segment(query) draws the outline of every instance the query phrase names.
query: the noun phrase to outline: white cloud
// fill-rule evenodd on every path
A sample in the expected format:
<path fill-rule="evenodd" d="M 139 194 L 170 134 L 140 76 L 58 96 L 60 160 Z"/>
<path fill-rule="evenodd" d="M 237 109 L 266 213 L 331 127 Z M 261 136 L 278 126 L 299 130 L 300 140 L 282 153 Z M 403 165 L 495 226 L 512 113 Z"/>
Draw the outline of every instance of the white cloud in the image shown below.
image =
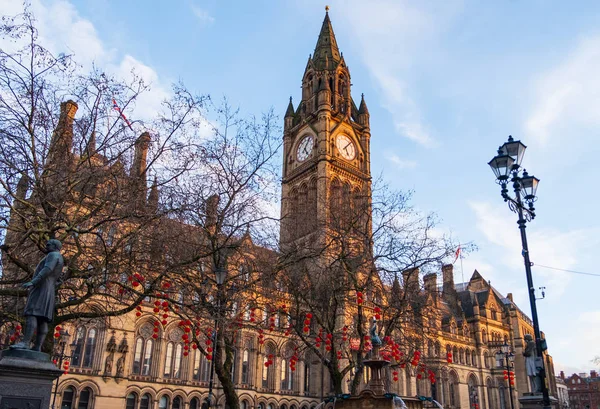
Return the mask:
<path fill-rule="evenodd" d="M 200 22 L 206 24 L 210 24 L 214 22 L 215 20 L 207 11 L 197 5 L 192 3 L 190 6 L 192 11 L 192 12 Z"/>
<path fill-rule="evenodd" d="M 525 130 L 540 143 L 545 144 L 554 136 L 563 136 L 564 130 L 574 125 L 600 125 L 600 118 L 597 114 L 597 108 L 600 104 L 600 78 L 597 74 L 597 68 L 600 64 L 600 35 L 582 37 L 573 51 L 559 65 L 545 73 L 538 75 L 533 88 L 534 106 L 525 123 Z"/>
<path fill-rule="evenodd" d="M 392 153 L 392 154 L 387 155 L 387 159 L 394 164 L 397 168 L 402 169 L 413 169 L 417 166 L 417 162 L 413 160 L 409 160 L 400 158 L 398 155 Z"/>
<path fill-rule="evenodd" d="M 443 28 L 460 7 L 460 2 L 451 1 L 435 7 L 420 3 L 393 0 L 374 0 L 370 1 L 354 0 L 334 10 L 351 24 L 355 42 L 358 46 L 364 63 L 380 89 L 384 108 L 392 114 L 396 130 L 398 134 L 428 148 L 439 145 L 429 128 L 406 80 L 408 69 L 417 57 L 429 48 Z"/>
<path fill-rule="evenodd" d="M 119 57 L 118 50 L 108 48 L 103 42 L 91 21 L 82 17 L 72 3 L 66 0 L 54 0 L 46 1 L 32 0 L 30 9 L 36 20 L 35 24 L 39 34 L 39 43 L 43 45 L 56 55 L 61 53 L 72 54 L 76 63 L 80 65 L 84 72 L 89 70 L 94 66 L 125 81 L 131 78 L 132 71 L 151 87 L 137 98 L 135 106 L 130 108 L 125 114 L 132 120 L 143 120 L 155 116 L 160 107 L 160 103 L 170 95 L 170 87 L 161 81 L 156 71 L 147 65 L 128 54 Z M 23 11 L 19 2 L 7 0 L 0 0 L 0 7 L 9 15 L 15 15 Z"/>
<path fill-rule="evenodd" d="M 569 269 L 575 267 L 577 263 L 589 250 L 598 245 L 598 230 L 593 228 L 562 231 L 552 228 L 538 228 L 527 232 L 531 260 L 534 264 L 533 273 L 542 279 L 533 282 L 537 286 L 544 286 L 553 290 L 546 295 L 552 300 L 559 297 L 563 294 L 573 276 L 565 272 L 535 267 L 535 263 L 556 268 Z M 500 246 L 502 254 L 501 259 L 506 268 L 517 271 L 523 269 L 523 258 L 521 254 L 522 249 L 519 231 L 516 222 L 516 215 L 512 214 L 504 205 L 493 205 L 487 202 L 480 202 L 472 201 L 467 204 L 475 213 L 477 227 L 490 242 Z"/>

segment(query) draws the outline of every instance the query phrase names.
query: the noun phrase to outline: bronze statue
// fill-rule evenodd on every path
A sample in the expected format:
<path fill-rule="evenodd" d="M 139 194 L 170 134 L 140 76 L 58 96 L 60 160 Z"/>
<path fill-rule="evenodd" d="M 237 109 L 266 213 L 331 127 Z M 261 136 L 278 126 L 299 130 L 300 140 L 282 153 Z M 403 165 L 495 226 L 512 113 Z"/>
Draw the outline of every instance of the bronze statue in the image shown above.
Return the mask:
<path fill-rule="evenodd" d="M 541 380 L 539 374 L 540 369 L 541 369 L 538 361 L 536 344 L 531 335 L 527 333 L 524 337 L 526 343 L 523 355 L 525 358 L 525 362 L 526 372 L 529 379 L 532 393 L 536 394 L 542 392 L 541 385 Z"/>
<path fill-rule="evenodd" d="M 26 322 L 23 340 L 10 347 L 14 349 L 29 349 L 34 332 L 38 332 L 32 349 L 39 352 L 48 331 L 48 323 L 52 321 L 55 305 L 55 301 L 56 287 L 62 272 L 64 264 L 63 258 L 60 252 L 62 245 L 60 241 L 55 239 L 50 239 L 46 245 L 46 250 L 47 254 L 37 265 L 33 279 L 21 286 L 30 290 L 24 312 L 26 318 Z"/>
<path fill-rule="evenodd" d="M 372 343 L 373 347 L 378 347 L 382 345 L 382 342 L 380 338 L 377 333 L 377 321 L 375 317 L 372 317 L 372 325 L 370 331 L 371 345 Z"/>

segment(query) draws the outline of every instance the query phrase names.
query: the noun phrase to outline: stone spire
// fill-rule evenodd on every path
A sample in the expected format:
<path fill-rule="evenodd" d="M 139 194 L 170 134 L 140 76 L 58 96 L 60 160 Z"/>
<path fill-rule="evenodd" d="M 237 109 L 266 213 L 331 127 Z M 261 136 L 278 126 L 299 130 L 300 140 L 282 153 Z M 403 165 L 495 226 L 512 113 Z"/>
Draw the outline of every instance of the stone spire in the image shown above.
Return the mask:
<path fill-rule="evenodd" d="M 94 129 L 91 133 L 90 138 L 89 138 L 86 146 L 86 150 L 85 155 L 89 158 L 93 157 L 96 153 L 96 133 Z"/>
<path fill-rule="evenodd" d="M 361 94 L 361 102 L 359 108 L 359 114 L 364 114 L 369 115 L 369 112 L 364 98 L 364 94 Z"/>
<path fill-rule="evenodd" d="M 290 95 L 289 103 L 285 114 L 285 118 L 292 117 L 295 115 L 295 112 L 292 101 L 292 97 Z"/>
<path fill-rule="evenodd" d="M 313 56 L 313 64 L 317 70 L 326 69 L 335 69 L 341 60 L 341 57 L 332 26 L 327 10 L 322 26 L 315 49 Z"/>

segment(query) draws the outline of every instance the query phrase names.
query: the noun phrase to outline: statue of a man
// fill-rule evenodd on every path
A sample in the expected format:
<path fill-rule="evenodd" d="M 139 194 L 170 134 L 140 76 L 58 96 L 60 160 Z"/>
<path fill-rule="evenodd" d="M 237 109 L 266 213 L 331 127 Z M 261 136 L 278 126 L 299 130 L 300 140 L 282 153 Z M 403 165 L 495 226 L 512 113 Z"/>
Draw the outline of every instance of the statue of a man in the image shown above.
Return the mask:
<path fill-rule="evenodd" d="M 541 380 L 539 374 L 537 351 L 536 344 L 531 335 L 527 333 L 524 337 L 526 344 L 523 354 L 525 358 L 525 362 L 526 372 L 529 379 L 532 393 L 541 393 Z"/>
<path fill-rule="evenodd" d="M 32 350 L 40 351 L 43 343 L 48 331 L 48 323 L 52 321 L 55 305 L 55 301 L 56 287 L 64 266 L 64 261 L 60 251 L 62 245 L 60 241 L 55 239 L 50 239 L 46 245 L 46 250 L 47 254 L 37 265 L 33 279 L 21 286 L 30 289 L 29 295 L 27 301 L 24 311 L 26 322 L 23 340 L 10 347 L 14 349 L 29 349 L 33 336 L 34 332 L 38 332 Z"/>

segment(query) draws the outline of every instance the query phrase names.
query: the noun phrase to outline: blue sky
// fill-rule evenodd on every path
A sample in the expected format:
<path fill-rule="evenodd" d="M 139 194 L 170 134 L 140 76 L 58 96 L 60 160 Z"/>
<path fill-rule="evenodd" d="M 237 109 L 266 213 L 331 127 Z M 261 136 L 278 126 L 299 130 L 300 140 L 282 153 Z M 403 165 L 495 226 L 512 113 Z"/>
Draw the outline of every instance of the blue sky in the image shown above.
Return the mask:
<path fill-rule="evenodd" d="M 598 198 L 600 107 L 600 5 L 596 2 L 527 1 L 519 2 L 351 0 L 328 1 L 337 41 L 351 72 L 355 101 L 364 93 L 371 114 L 373 175 L 381 174 L 394 188 L 415 190 L 414 204 L 423 211 L 434 211 L 442 218 L 441 230 L 449 231 L 462 242 L 474 241 L 480 250 L 463 261 L 464 275 L 467 280 L 475 268 L 503 293 L 512 292 L 523 310 L 529 312 L 516 218 L 502 201 L 487 163 L 510 133 L 528 145 L 524 166 L 540 179 L 537 219 L 528 226 L 532 262 L 536 264 L 600 274 L 594 255 L 600 247 L 600 224 L 596 213 Z M 313 51 L 324 14 L 325 3 L 311 0 L 269 1 L 192 1 L 35 0 L 32 7 L 39 20 L 40 34 L 55 52 L 72 51 L 84 66 L 96 65 L 123 75 L 133 67 L 153 82 L 153 89 L 135 115 L 149 115 L 169 91 L 170 82 L 181 80 L 195 92 L 227 97 L 246 112 L 258 114 L 273 107 L 282 117 L 290 95 L 299 102 L 301 77 L 309 54 Z M 546 299 L 538 301 L 539 316 L 558 370 L 581 371 L 592 369 L 591 359 L 600 354 L 600 307 L 596 301 L 600 278 L 534 267 L 534 285 L 546 287 Z M 19 1 L 0 0 L 0 10 L 6 13 L 19 11 Z M 459 262 L 455 280 L 462 279 Z"/>

